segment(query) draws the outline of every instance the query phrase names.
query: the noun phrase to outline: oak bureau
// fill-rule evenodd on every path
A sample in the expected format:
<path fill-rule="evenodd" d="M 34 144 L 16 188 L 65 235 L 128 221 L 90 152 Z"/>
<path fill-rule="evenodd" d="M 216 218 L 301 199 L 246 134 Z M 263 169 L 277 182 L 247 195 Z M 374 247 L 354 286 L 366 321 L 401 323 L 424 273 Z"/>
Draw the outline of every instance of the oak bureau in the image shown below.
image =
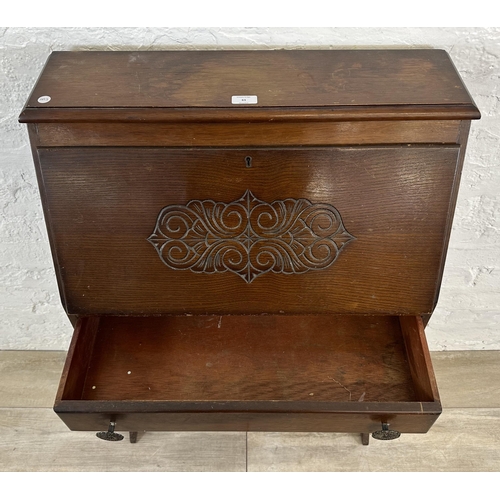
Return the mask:
<path fill-rule="evenodd" d="M 304 431 L 360 433 L 365 445 L 371 432 L 378 439 L 394 439 L 401 433 L 426 433 L 442 411 L 423 328 L 437 303 L 470 123 L 481 116 L 445 51 L 437 50 L 222 50 L 218 51 L 52 52 L 19 119 L 28 127 L 62 304 L 75 328 L 54 409 L 71 430 L 94 430 L 103 439 L 119 440 L 127 430 L 133 442 L 141 431 Z"/>

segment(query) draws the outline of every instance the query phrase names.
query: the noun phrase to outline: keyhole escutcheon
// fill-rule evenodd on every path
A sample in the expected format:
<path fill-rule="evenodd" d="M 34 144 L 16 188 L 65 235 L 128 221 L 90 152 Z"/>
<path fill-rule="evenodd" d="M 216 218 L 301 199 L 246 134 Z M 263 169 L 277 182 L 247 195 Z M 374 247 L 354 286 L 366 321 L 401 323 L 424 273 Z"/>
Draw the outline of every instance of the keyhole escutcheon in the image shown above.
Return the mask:
<path fill-rule="evenodd" d="M 245 164 L 247 168 L 251 168 L 252 166 L 252 158 L 250 156 L 246 156 L 245 159 Z"/>

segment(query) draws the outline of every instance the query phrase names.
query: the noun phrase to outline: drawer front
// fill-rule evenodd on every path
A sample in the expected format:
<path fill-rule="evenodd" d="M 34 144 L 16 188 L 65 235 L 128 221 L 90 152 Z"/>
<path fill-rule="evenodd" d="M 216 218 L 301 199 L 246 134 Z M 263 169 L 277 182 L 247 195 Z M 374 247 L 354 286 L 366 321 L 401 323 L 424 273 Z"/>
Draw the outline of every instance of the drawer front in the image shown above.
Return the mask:
<path fill-rule="evenodd" d="M 459 149 L 453 146 L 309 148 L 262 148 L 244 149 L 222 148 L 40 148 L 39 155 L 49 227 L 66 310 L 74 314 L 247 313 L 355 313 L 422 314 L 432 312 L 439 284 Z"/>
<path fill-rule="evenodd" d="M 365 408 L 334 411 L 274 412 L 252 411 L 204 411 L 169 412 L 152 406 L 149 410 L 136 410 L 132 404 L 125 405 L 123 410 L 117 411 L 116 403 L 99 405 L 102 407 L 93 411 L 86 405 L 62 405 L 55 411 L 71 431 L 102 431 L 107 429 L 111 418 L 117 422 L 116 430 L 120 432 L 141 430 L 146 432 L 171 431 L 220 431 L 233 432 L 237 431 L 274 432 L 326 432 L 371 433 L 381 429 L 381 422 L 388 422 L 391 428 L 402 433 L 427 433 L 442 412 L 436 405 L 424 405 L 416 403 L 406 409 L 402 404 L 396 409 L 387 408 L 383 405 L 378 409 L 366 410 Z"/>

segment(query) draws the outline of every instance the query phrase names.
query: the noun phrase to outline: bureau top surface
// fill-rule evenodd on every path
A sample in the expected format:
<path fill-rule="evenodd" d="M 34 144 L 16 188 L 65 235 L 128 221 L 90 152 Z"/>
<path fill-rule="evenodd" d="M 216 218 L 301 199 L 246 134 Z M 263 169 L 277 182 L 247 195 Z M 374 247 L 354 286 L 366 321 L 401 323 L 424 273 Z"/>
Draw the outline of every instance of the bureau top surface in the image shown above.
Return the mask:
<path fill-rule="evenodd" d="M 306 118 L 319 114 L 327 118 L 352 114 L 362 118 L 374 116 L 414 118 L 479 118 L 479 113 L 447 53 L 441 50 L 260 50 L 234 51 L 219 50 L 215 51 L 110 51 L 52 52 L 20 118 L 24 122 L 106 118 L 115 119 L 126 111 L 128 120 L 163 119 L 169 116 L 200 118 L 204 111 L 209 120 L 218 114 L 230 119 L 239 116 L 251 118 L 269 113 L 277 118 L 301 113 Z M 250 102 L 238 96 L 252 96 Z"/>

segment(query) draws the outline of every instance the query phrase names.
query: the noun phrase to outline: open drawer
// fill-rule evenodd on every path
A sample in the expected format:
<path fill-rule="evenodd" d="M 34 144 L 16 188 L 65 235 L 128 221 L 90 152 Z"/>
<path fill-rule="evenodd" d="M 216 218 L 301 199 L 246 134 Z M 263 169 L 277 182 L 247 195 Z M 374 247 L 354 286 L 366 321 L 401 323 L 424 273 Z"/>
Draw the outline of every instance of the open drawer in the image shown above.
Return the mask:
<path fill-rule="evenodd" d="M 385 423 L 398 432 L 427 432 L 442 411 L 421 318 L 413 316 L 312 315 L 291 316 L 285 315 L 201 316 L 121 317 L 117 316 L 83 317 L 78 320 L 55 404 L 55 410 L 71 430 L 105 430 L 110 421 L 115 421 L 117 431 L 186 431 L 190 430 L 257 431 L 375 432 Z"/>

